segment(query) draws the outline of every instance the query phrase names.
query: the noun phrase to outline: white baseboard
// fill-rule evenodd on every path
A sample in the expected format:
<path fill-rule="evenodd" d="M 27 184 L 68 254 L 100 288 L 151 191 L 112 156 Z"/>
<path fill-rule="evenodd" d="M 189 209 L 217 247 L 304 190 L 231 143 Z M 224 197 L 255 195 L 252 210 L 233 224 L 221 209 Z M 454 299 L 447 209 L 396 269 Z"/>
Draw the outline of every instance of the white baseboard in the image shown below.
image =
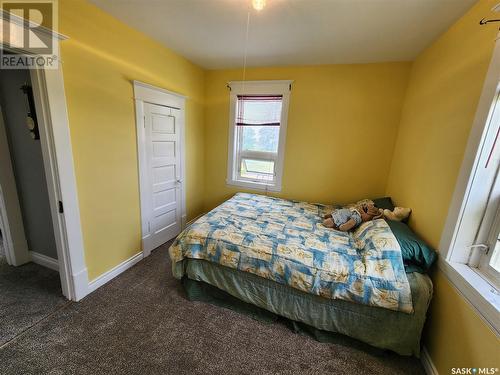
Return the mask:
<path fill-rule="evenodd" d="M 87 294 L 91 293 L 111 280 L 123 272 L 130 268 L 143 259 L 143 251 L 131 257 L 105 273 L 88 283 L 88 289 Z"/>
<path fill-rule="evenodd" d="M 432 361 L 432 359 L 429 354 L 425 346 L 423 346 L 421 352 L 421 362 L 427 375 L 439 375 L 438 371 L 437 370 Z"/>
<path fill-rule="evenodd" d="M 32 262 L 56 271 L 59 271 L 59 264 L 58 260 L 47 256 L 43 254 L 31 251 L 30 252 Z"/>

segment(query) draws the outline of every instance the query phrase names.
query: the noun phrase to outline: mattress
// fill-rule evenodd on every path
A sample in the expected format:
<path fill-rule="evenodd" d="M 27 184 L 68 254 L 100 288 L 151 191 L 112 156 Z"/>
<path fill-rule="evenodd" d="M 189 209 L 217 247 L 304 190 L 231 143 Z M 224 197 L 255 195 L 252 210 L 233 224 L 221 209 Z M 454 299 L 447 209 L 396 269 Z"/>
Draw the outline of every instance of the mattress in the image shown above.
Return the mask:
<path fill-rule="evenodd" d="M 330 299 L 337 299 L 407 313 L 413 313 L 411 293 L 402 258 L 399 244 L 386 222 L 382 219 L 363 223 L 351 234 L 327 228 L 322 225 L 322 219 L 326 206 L 293 201 L 252 194 L 239 193 L 198 220 L 177 237 L 169 251 L 173 263 L 187 259 L 201 259 L 262 277 L 307 293 Z M 179 279 L 183 274 L 175 274 Z"/>

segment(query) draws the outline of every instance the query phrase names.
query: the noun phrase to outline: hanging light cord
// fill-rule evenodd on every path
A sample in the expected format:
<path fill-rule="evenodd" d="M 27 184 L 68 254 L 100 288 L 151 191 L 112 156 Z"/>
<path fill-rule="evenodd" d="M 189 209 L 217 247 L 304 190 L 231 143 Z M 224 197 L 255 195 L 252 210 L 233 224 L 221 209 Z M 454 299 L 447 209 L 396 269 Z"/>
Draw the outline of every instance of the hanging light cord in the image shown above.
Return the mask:
<path fill-rule="evenodd" d="M 245 82 L 246 78 L 246 68 L 247 64 L 248 44 L 249 36 L 250 16 L 250 11 L 248 11 L 247 16 L 246 30 L 245 43 L 244 55 L 243 74 L 243 89 L 244 87 Z"/>

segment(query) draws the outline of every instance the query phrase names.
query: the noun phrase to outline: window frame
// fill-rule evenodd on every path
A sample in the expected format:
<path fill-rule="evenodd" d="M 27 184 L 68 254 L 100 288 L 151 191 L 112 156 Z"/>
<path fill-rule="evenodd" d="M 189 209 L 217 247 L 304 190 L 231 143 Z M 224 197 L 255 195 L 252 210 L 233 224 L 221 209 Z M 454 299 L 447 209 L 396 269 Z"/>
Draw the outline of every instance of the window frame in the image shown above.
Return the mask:
<path fill-rule="evenodd" d="M 230 90 L 229 111 L 229 129 L 227 174 L 226 185 L 237 186 L 257 190 L 280 192 L 282 188 L 282 181 L 284 166 L 284 162 L 290 95 L 291 91 L 292 80 L 270 80 L 266 81 L 232 81 L 227 83 Z M 274 160 L 274 165 L 275 177 L 273 182 L 260 181 L 242 177 L 239 174 L 239 167 L 244 156 L 249 159 L 258 159 L 265 152 L 260 152 L 248 151 L 238 152 L 241 146 L 237 143 L 242 139 L 238 136 L 238 132 L 243 132 L 242 127 L 236 126 L 237 105 L 238 97 L 242 95 L 273 95 L 282 96 L 282 104 L 279 135 L 278 149 L 277 154 L 269 153 L 270 158 L 265 160 Z"/>
<path fill-rule="evenodd" d="M 474 174 L 469 195 L 476 196 L 474 203 L 475 213 L 466 211 L 471 204 L 466 205 L 463 216 L 466 221 L 465 225 L 470 225 L 465 232 L 462 228 L 457 235 L 458 239 L 464 238 L 469 240 L 469 251 L 465 252 L 458 250 L 450 254 L 450 260 L 459 260 L 463 256 L 468 256 L 467 265 L 494 288 L 500 291 L 500 274 L 488 264 L 494 252 L 500 228 L 500 177 L 499 173 L 500 169 L 499 161 L 500 147 L 496 138 L 499 128 L 494 125 L 500 123 L 500 77 L 499 85 L 488 116 L 482 147 L 478 150 L 477 163 L 479 167 Z M 485 168 L 486 164 L 491 164 L 489 170 Z"/>
<path fill-rule="evenodd" d="M 478 313 L 481 318 L 498 334 L 500 334 L 500 295 L 484 270 L 479 267 L 484 260 L 484 256 L 474 262 L 470 262 L 474 255 L 471 246 L 483 243 L 487 240 L 495 221 L 496 209 L 493 205 L 489 205 L 489 197 L 496 175 L 496 170 L 485 168 L 485 164 L 496 137 L 496 121 L 493 117 L 500 116 L 500 111 L 498 107 L 500 103 L 500 32 L 495 45 L 471 130 L 469 136 L 462 163 L 439 246 L 440 254 L 438 261 L 438 266 L 451 283 Z"/>

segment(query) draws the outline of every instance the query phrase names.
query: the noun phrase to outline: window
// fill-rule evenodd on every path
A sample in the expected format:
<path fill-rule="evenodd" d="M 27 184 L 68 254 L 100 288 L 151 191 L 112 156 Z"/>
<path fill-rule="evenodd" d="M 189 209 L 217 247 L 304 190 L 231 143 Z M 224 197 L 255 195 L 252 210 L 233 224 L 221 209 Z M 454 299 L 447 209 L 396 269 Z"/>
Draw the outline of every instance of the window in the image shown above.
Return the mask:
<path fill-rule="evenodd" d="M 500 289 L 500 214 L 499 206 L 497 207 L 494 223 L 491 227 L 483 253 L 482 253 L 479 261 L 478 268 L 483 276 L 487 278 L 499 291 Z"/>
<path fill-rule="evenodd" d="M 500 83 L 498 79 L 499 73 L 493 73 L 491 79 L 491 84 L 485 84 L 469 139 L 460 174 L 440 246 L 442 250 L 443 260 L 439 263 L 441 268 L 453 283 L 477 310 L 496 332 L 500 332 L 500 322 L 497 315 L 500 310 L 500 167 Z M 497 67 L 492 61 L 491 66 Z"/>
<path fill-rule="evenodd" d="M 500 178 L 499 173 L 500 161 L 499 148 L 497 145 L 497 137 L 496 135 L 491 150 L 486 149 L 488 156 L 482 168 L 486 169 L 490 168 L 490 174 L 495 174 L 494 179 L 490 186 L 487 199 L 487 203 L 483 214 L 481 218 L 479 227 L 474 244 L 470 246 L 470 254 L 467 264 L 473 268 L 495 288 L 500 290 L 500 207 Z M 496 107 L 491 120 L 500 117 L 495 112 L 500 109 Z M 497 97 L 495 108 L 500 102 Z M 494 129 L 498 133 L 500 129 Z"/>
<path fill-rule="evenodd" d="M 229 86 L 231 90 L 230 95 L 230 117 L 228 175 L 227 184 L 262 190 L 280 191 L 283 170 L 288 106 L 290 93 L 291 81 L 248 81 L 246 82 L 231 82 Z"/>

